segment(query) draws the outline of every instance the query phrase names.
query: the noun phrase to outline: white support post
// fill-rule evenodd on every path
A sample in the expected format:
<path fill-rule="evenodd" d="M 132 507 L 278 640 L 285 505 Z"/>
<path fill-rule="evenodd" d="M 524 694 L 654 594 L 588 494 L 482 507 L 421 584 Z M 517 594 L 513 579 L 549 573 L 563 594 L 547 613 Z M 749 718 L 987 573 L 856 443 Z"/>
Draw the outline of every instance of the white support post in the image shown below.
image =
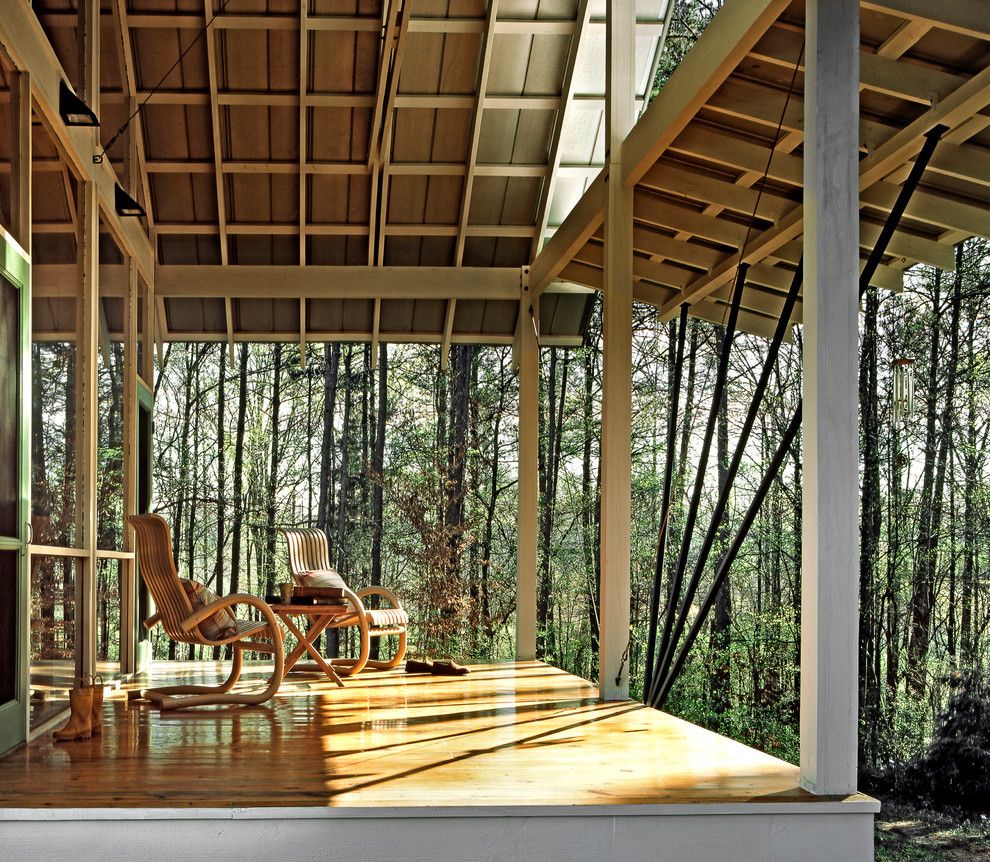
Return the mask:
<path fill-rule="evenodd" d="M 633 125 L 635 113 L 634 87 L 635 7 L 633 0 L 616 0 L 607 4 L 606 41 L 606 158 L 607 184 L 604 228 L 603 383 L 601 458 L 601 522 L 600 553 L 601 583 L 599 689 L 604 700 L 621 700 L 628 697 L 628 653 L 630 609 L 631 455 L 631 374 L 633 227 L 633 188 L 623 185 L 622 144 Z"/>
<path fill-rule="evenodd" d="M 800 745 L 801 786 L 816 794 L 839 795 L 855 792 L 857 763 L 858 537 L 858 372 L 859 176 L 858 158 L 859 0 L 808 0 L 805 93 L 804 209 L 805 213 L 803 500 Z"/>
<path fill-rule="evenodd" d="M 519 385 L 518 466 L 518 515 L 516 657 L 520 660 L 533 660 L 536 656 L 536 596 L 538 493 L 539 393 L 539 349 L 537 334 L 539 307 L 530 290 L 528 267 L 524 267 L 520 301 L 518 327 L 520 381 Z"/>
<path fill-rule="evenodd" d="M 137 513 L 138 468 L 137 447 L 138 311 L 139 279 L 136 263 L 131 259 L 128 263 L 128 283 L 124 306 L 124 331 L 123 434 L 123 517 Z M 120 655 L 121 671 L 129 674 L 136 670 L 136 644 L 139 639 L 138 627 L 136 567 L 133 560 L 121 560 L 120 565 L 121 591 Z M 134 551 L 132 531 L 125 522 L 122 526 L 123 551 Z"/>
<path fill-rule="evenodd" d="M 77 542 L 88 552 L 81 560 L 77 590 L 76 629 L 77 662 L 82 675 L 94 674 L 96 670 L 97 626 L 96 582 L 98 573 L 97 538 L 98 436 L 98 362 L 100 309 L 99 286 L 99 232 L 100 214 L 98 190 L 96 182 L 85 180 L 77 185 L 77 253 L 80 269 L 80 290 L 77 301 L 76 370 L 76 487 Z M 99 114 L 100 0 L 83 0 L 79 7 L 81 96 L 95 113 Z M 93 128 L 94 152 L 97 152 L 98 130 Z"/>

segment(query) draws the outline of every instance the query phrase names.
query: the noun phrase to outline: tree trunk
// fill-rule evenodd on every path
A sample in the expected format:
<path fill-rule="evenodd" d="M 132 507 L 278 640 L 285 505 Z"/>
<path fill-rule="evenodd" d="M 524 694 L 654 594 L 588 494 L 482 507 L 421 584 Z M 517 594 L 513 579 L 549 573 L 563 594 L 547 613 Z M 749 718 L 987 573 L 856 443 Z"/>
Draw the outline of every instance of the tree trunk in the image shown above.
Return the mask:
<path fill-rule="evenodd" d="M 710 644 L 714 664 L 711 683 L 712 708 L 716 715 L 723 716 L 728 712 L 730 705 L 730 654 L 731 598 L 730 579 L 727 577 L 718 591 L 711 623 Z M 719 489 L 724 489 L 728 481 L 729 456 L 728 447 L 728 399 L 727 386 L 723 388 L 716 416 L 718 483 Z M 718 559 L 726 548 L 729 540 L 728 521 L 724 516 L 718 528 L 716 546 L 719 550 Z M 719 342 L 724 338 L 724 328 L 715 327 Z"/>
<path fill-rule="evenodd" d="M 214 572 L 213 577 L 216 592 L 220 597 L 224 595 L 224 575 L 226 512 L 226 469 L 225 446 L 225 417 L 226 397 L 225 346 L 219 343 L 217 365 L 218 371 L 216 439 L 217 489 L 217 497 Z M 220 659 L 220 647 L 213 647 L 213 660 Z"/>
<path fill-rule="evenodd" d="M 328 540 L 332 539 L 329 523 L 329 516 L 334 497 L 333 480 L 333 464 L 335 455 L 334 438 L 334 420 L 340 361 L 340 343 L 325 346 L 324 379 L 323 431 L 321 450 L 320 484 L 317 520 L 317 526 L 328 533 Z"/>
<path fill-rule="evenodd" d="M 341 462 L 339 474 L 339 495 L 336 530 L 337 542 L 337 569 L 343 577 L 347 571 L 347 558 L 345 542 L 346 534 L 347 498 L 349 487 L 349 456 L 351 433 L 352 374 L 351 370 L 352 354 L 352 347 L 348 345 L 344 366 L 344 380 L 345 384 L 343 422 L 341 438 Z"/>
<path fill-rule="evenodd" d="M 275 578 L 276 524 L 278 508 L 278 500 L 279 464 L 281 460 L 280 420 L 282 393 L 282 371 L 283 343 L 276 343 L 272 352 L 273 370 L 273 383 L 271 404 L 270 455 L 268 481 L 266 499 L 266 524 L 265 567 L 264 571 L 265 583 L 265 594 L 275 594 Z"/>
<path fill-rule="evenodd" d="M 373 457 L 371 468 L 373 480 L 372 511 L 371 585 L 376 586 L 382 585 L 383 490 L 388 402 L 388 347 L 384 342 L 379 345 L 377 392 L 378 397 Z M 371 641 L 371 658 L 377 660 L 379 656 L 380 639 L 376 638 Z"/>
<path fill-rule="evenodd" d="M 924 694 L 927 683 L 927 661 L 932 632 L 932 619 L 935 602 L 935 581 L 939 535 L 942 519 L 944 483 L 949 443 L 952 434 L 954 414 L 954 392 L 958 354 L 958 330 L 961 301 L 961 244 L 956 249 L 957 270 L 953 285 L 949 331 L 949 355 L 945 358 L 947 371 L 943 418 L 936 437 L 936 420 L 938 413 L 938 373 L 941 363 L 938 317 L 940 310 L 941 271 L 936 271 L 930 362 L 927 399 L 928 419 L 926 430 L 925 463 L 922 497 L 919 519 L 917 553 L 914 574 L 910 616 L 909 667 L 908 679 L 910 691 L 919 698 Z"/>
<path fill-rule="evenodd" d="M 859 398 L 861 422 L 861 442 L 863 462 L 862 497 L 860 519 L 860 612 L 859 627 L 860 649 L 859 653 L 860 717 L 862 727 L 860 751 L 860 763 L 873 766 L 876 757 L 879 709 L 879 680 L 873 677 L 876 622 L 875 600 L 876 592 L 876 569 L 879 557 L 882 520 L 880 473 L 878 405 L 877 324 L 879 305 L 877 289 L 870 287 L 866 293 L 864 328 L 862 339 L 859 375 Z"/>
<path fill-rule="evenodd" d="M 230 590 L 233 594 L 239 591 L 240 583 L 241 550 L 244 515 L 244 495 L 243 472 L 245 434 L 246 428 L 248 351 L 248 344 L 241 344 L 238 378 L 239 382 L 239 392 L 237 422 L 236 426 L 233 471 L 233 512 Z"/>
<path fill-rule="evenodd" d="M 465 524 L 465 477 L 466 473 L 470 385 L 470 371 L 473 358 L 473 347 L 469 345 L 456 345 L 451 347 L 450 404 L 449 437 L 447 448 L 447 488 L 444 522 L 447 529 L 449 553 L 447 571 L 452 588 L 460 590 L 461 576 L 461 558 Z"/>

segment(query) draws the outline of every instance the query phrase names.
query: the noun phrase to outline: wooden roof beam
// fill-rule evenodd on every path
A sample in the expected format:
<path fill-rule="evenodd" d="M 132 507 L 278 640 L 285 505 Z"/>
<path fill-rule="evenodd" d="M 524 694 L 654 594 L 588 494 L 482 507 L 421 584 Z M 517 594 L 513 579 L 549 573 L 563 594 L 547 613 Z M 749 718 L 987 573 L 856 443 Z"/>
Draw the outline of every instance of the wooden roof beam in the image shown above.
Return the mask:
<path fill-rule="evenodd" d="M 152 246 L 156 246 L 155 219 L 153 209 L 142 122 L 137 95 L 137 85 L 135 67 L 126 0 L 114 0 L 112 10 L 117 38 L 118 62 L 122 71 L 123 85 L 128 98 L 127 105 L 129 115 L 133 115 L 128 128 L 135 145 L 128 151 L 136 156 L 137 162 L 137 172 L 143 195 Z"/>
<path fill-rule="evenodd" d="M 929 0 L 860 0 L 862 8 L 894 15 L 910 20 L 923 22 L 931 26 L 978 39 L 990 40 L 990 18 L 984 5 L 966 0 L 940 0 L 936 3 Z"/>
<path fill-rule="evenodd" d="M 373 322 L 371 336 L 371 367 L 372 371 L 377 370 L 378 364 L 378 360 L 380 333 L 381 303 L 381 297 L 376 297 L 374 301 L 373 316 Z"/>
<path fill-rule="evenodd" d="M 120 217 L 115 213 L 114 188 L 119 180 L 108 159 L 98 164 L 93 163 L 93 137 L 91 128 L 64 126 L 58 111 L 60 82 L 69 80 L 31 7 L 27 4 L 13 3 L 0 16 L 0 38 L 16 70 L 30 73 L 32 93 L 37 113 L 79 176 L 94 182 L 97 188 L 102 218 L 126 254 L 134 258 L 143 278 L 147 281 L 153 279 L 155 257 L 154 248 L 138 219 Z"/>
<path fill-rule="evenodd" d="M 179 266 L 159 265 L 156 270 L 156 294 L 165 297 L 221 298 L 270 298 L 347 299 L 464 299 L 519 300 L 519 268 L 466 267 L 458 268 L 444 267 L 278 266 L 229 265 L 225 266 Z"/>
<path fill-rule="evenodd" d="M 659 96 L 652 102 L 623 144 L 624 184 L 635 184 L 687 125 L 701 106 L 732 72 L 741 60 L 789 4 L 789 0 L 749 0 L 726 5 L 714 19 L 675 71 Z"/>
<path fill-rule="evenodd" d="M 536 298 L 573 258 L 602 224 L 604 219 L 605 182 L 604 175 L 600 174 L 587 190 L 536 258 L 531 266 L 530 283 L 533 294 Z"/>
<path fill-rule="evenodd" d="M 561 100 L 550 138 L 551 142 L 547 168 L 547 179 L 541 188 L 537 209 L 536 230 L 534 234 L 531 255 L 534 259 L 538 254 L 546 234 L 555 187 L 562 154 L 561 149 L 561 137 L 566 114 L 574 96 L 576 61 L 585 28 L 588 22 L 590 9 L 588 0 L 579 0 L 576 18 L 576 27 L 569 45 L 561 89 Z M 540 287 L 536 286 L 538 296 Z"/>
<path fill-rule="evenodd" d="M 218 76 L 214 34 L 209 28 L 203 35 L 207 57 L 209 97 L 214 164 L 218 227 L 221 265 L 228 264 L 229 250 L 227 228 L 225 189 L 222 166 L 223 158 L 220 107 L 218 99 Z M 214 16 L 214 0 L 203 0 L 205 20 L 209 21 Z"/>
<path fill-rule="evenodd" d="M 952 127 L 985 109 L 990 102 L 990 67 L 968 80 L 955 91 L 896 133 L 860 161 L 860 191 L 868 189 L 917 154 L 922 145 L 924 135 L 937 125 L 942 124 Z M 746 262 L 754 264 L 801 235 L 803 224 L 803 208 L 799 205 L 773 227 L 754 237 L 747 249 Z M 733 256 L 687 288 L 682 294 L 661 309 L 662 316 L 668 320 L 674 315 L 682 302 L 696 302 L 733 278 L 739 256 Z M 943 269 L 954 268 L 954 259 Z"/>
<path fill-rule="evenodd" d="M 499 2 L 495 0 L 489 0 L 486 22 L 486 28 L 480 51 L 479 68 L 476 91 L 476 99 L 470 134 L 469 145 L 466 161 L 466 172 L 463 184 L 458 231 L 455 248 L 454 265 L 461 266 L 463 258 L 469 220 L 474 181 L 490 70 Z M 441 354 L 441 363 L 442 371 L 446 366 L 446 351 Z"/>
<path fill-rule="evenodd" d="M 441 344 L 440 357 L 440 368 L 441 372 L 446 372 L 449 364 L 449 354 L 453 332 L 453 327 L 457 301 L 455 297 L 447 300 L 445 315 L 445 320 Z"/>
<path fill-rule="evenodd" d="M 937 69 L 900 61 L 880 55 L 864 48 L 860 52 L 860 83 L 861 89 L 901 98 L 927 106 L 955 91 L 966 79 Z M 781 27 L 772 27 L 749 53 L 755 59 L 792 70 L 803 45 L 803 33 Z M 799 68 L 804 72 L 804 60 Z"/>
<path fill-rule="evenodd" d="M 675 71 L 664 90 L 650 105 L 623 143 L 623 182 L 628 185 L 635 184 L 687 125 L 700 107 L 731 73 L 746 54 L 789 4 L 787 0 L 749 0 L 731 5 L 722 10 Z M 533 263 L 533 284 L 537 293 L 557 275 L 573 254 L 602 223 L 604 204 L 604 191 L 593 183 Z"/>
<path fill-rule="evenodd" d="M 307 179 L 306 166 L 308 159 L 308 109 L 306 105 L 306 97 L 309 85 L 309 59 L 308 2 L 300 3 L 298 20 L 299 32 L 299 92 L 300 106 L 298 114 L 298 207 L 299 232 L 298 239 L 298 261 L 301 266 L 307 263 L 307 240 L 306 227 L 308 206 L 307 195 Z M 304 343 L 301 352 L 301 363 L 305 365 Z M 305 304 L 303 300 L 302 313 L 305 313 Z"/>

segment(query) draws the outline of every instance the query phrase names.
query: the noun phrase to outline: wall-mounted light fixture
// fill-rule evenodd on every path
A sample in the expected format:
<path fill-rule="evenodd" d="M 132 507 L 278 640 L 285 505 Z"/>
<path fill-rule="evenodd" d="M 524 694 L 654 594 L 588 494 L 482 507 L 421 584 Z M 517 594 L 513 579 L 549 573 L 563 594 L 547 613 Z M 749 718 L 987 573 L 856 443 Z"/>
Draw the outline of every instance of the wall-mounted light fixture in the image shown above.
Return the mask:
<path fill-rule="evenodd" d="M 100 127 L 99 119 L 86 103 L 69 88 L 64 81 L 60 81 L 59 106 L 59 113 L 66 126 Z"/>
<path fill-rule="evenodd" d="M 115 184 L 115 210 L 118 215 L 124 217 L 144 217 L 146 213 L 145 209 L 118 184 Z"/>

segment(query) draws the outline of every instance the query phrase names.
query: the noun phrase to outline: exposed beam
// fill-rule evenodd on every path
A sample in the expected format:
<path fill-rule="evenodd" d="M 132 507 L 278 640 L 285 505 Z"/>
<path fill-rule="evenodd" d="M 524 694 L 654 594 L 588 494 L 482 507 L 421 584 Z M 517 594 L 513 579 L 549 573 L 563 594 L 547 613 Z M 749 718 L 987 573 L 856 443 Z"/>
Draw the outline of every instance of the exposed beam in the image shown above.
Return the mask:
<path fill-rule="evenodd" d="M 373 371 L 377 370 L 378 362 L 378 353 L 380 330 L 381 304 L 381 297 L 376 297 L 374 301 L 373 318 L 373 322 L 371 336 L 371 367 Z"/>
<path fill-rule="evenodd" d="M 911 101 L 927 106 L 953 92 L 964 82 L 965 78 L 937 69 L 882 56 L 862 48 L 859 55 L 860 66 L 860 85 L 862 89 Z M 751 56 L 764 62 L 792 69 L 804 43 L 802 33 L 782 27 L 772 27 L 751 51 Z M 804 73 L 806 57 L 800 67 Z"/>
<path fill-rule="evenodd" d="M 445 315 L 445 320 L 441 345 L 440 360 L 440 370 L 446 373 L 449 363 L 449 353 L 453 331 L 453 326 L 456 310 L 457 299 L 452 298 L 447 300 Z"/>
<path fill-rule="evenodd" d="M 495 36 L 495 24 L 498 14 L 499 0 L 489 0 L 487 13 L 485 34 L 481 44 L 475 106 L 472 120 L 466 164 L 467 168 L 463 184 L 458 231 L 455 248 L 454 265 L 459 267 L 462 263 L 466 239 L 466 231 L 470 218 L 470 209 L 483 119 Z M 443 355 L 440 362 L 445 366 L 446 361 Z"/>
<path fill-rule="evenodd" d="M 576 16 L 575 29 L 569 45 L 561 89 L 561 99 L 551 135 L 551 143 L 547 167 L 547 180 L 543 183 L 537 208 L 537 229 L 533 238 L 531 257 L 535 259 L 541 248 L 546 232 L 562 154 L 561 149 L 561 137 L 567 110 L 571 104 L 575 88 L 575 74 L 576 62 L 584 31 L 589 19 L 589 0 L 579 0 Z"/>
<path fill-rule="evenodd" d="M 299 91 L 300 107 L 298 113 L 298 207 L 299 214 L 298 261 L 301 266 L 307 263 L 307 241 L 306 228 L 308 204 L 307 195 L 307 180 L 306 166 L 308 159 L 308 109 L 306 105 L 306 97 L 309 86 L 309 33 L 308 28 L 309 2 L 302 2 L 299 7 Z M 304 345 L 301 351 L 301 364 L 305 366 L 305 350 Z M 303 300 L 303 312 L 306 305 Z"/>
<path fill-rule="evenodd" d="M 137 179 L 140 184 L 143 195 L 152 246 L 156 246 L 156 236 L 149 177 L 145 159 L 146 150 L 144 141 L 142 120 L 136 95 L 137 85 L 132 44 L 130 36 L 129 23 L 126 0 L 114 0 L 112 10 L 116 31 L 118 51 L 118 60 L 122 73 L 122 83 L 128 99 L 126 103 L 128 113 L 132 118 L 128 127 L 129 139 L 133 140 L 135 145 L 129 148 L 129 157 L 137 160 Z M 133 192 L 133 182 L 129 184 Z"/>
<path fill-rule="evenodd" d="M 370 129 L 369 142 L 368 169 L 372 169 L 378 162 L 380 151 L 378 143 L 383 121 L 389 82 L 390 69 L 393 61 L 393 56 L 399 35 L 398 31 L 400 6 L 399 0 L 387 0 L 383 9 L 383 32 L 380 44 L 376 92 L 374 98 L 374 110 Z"/>
<path fill-rule="evenodd" d="M 306 326 L 307 306 L 307 299 L 304 297 L 299 297 L 299 318 L 300 322 L 299 331 L 300 361 L 300 369 L 305 370 L 306 364 L 307 330 Z"/>
<path fill-rule="evenodd" d="M 230 265 L 226 266 L 159 266 L 156 270 L 156 290 L 159 297 L 272 298 L 274 289 L 280 298 L 320 298 L 467 299 L 516 300 L 519 294 L 519 268 L 464 267 L 457 269 L 447 267 L 271 266 Z"/>
<path fill-rule="evenodd" d="M 62 68 L 48 39 L 30 5 L 22 3 L 6 4 L 0 19 L 0 39 L 16 69 L 30 73 L 32 90 L 38 115 L 71 163 L 78 176 L 95 182 L 103 218 L 125 253 L 134 257 L 144 278 L 152 279 L 154 268 L 154 248 L 138 219 L 123 219 L 117 216 L 114 204 L 114 188 L 118 178 L 108 159 L 99 164 L 93 164 L 94 141 L 91 129 L 65 126 L 58 112 L 60 82 L 72 79 Z"/>
<path fill-rule="evenodd" d="M 553 280 L 601 225 L 604 219 L 604 209 L 606 182 L 601 174 L 588 188 L 562 224 L 543 248 L 532 264 L 530 281 L 531 289 L 536 297 Z"/>
<path fill-rule="evenodd" d="M 752 0 L 747 2 L 726 5 L 714 19 L 675 71 L 661 93 L 651 104 L 624 143 L 624 184 L 635 184 L 687 125 L 696 112 L 735 68 L 740 61 L 789 4 L 791 0 Z"/>
<path fill-rule="evenodd" d="M 354 342 L 373 342 L 372 331 L 356 330 L 341 331 L 312 331 L 307 334 L 312 343 Z M 379 335 L 379 343 L 384 342 L 398 344 L 430 344 L 441 345 L 443 333 L 412 333 L 404 331 L 381 331 Z M 503 346 L 513 346 L 514 335 L 483 333 L 453 333 L 450 344 L 461 344 Z M 235 332 L 234 343 L 297 343 L 298 331 L 256 332 Z M 227 337 L 223 331 L 205 332 L 170 330 L 162 343 L 224 343 Z M 540 346 L 555 347 L 582 347 L 583 335 L 541 335 L 539 340 Z M 37 342 L 63 342 L 74 343 L 76 339 L 73 331 L 34 330 L 31 339 Z M 126 334 L 120 331 L 110 331 L 111 341 L 122 341 Z"/>
<path fill-rule="evenodd" d="M 931 0 L 861 0 L 861 7 L 891 14 L 911 20 L 924 22 L 934 27 L 983 40 L 990 40 L 990 18 L 984 4 L 970 0 L 940 0 L 936 3 Z"/>
<path fill-rule="evenodd" d="M 226 336 L 228 351 L 229 366 L 232 370 L 235 366 L 234 331 L 234 323 L 233 316 L 232 301 L 230 297 L 224 297 Z"/>
<path fill-rule="evenodd" d="M 218 228 L 221 264 L 226 266 L 229 257 L 225 189 L 222 167 L 223 158 L 220 108 L 218 98 L 218 75 L 214 33 L 208 28 L 203 35 L 207 58 L 207 66 L 213 154 L 214 162 Z M 214 0 L 203 0 L 205 20 L 209 21 L 214 15 Z"/>

